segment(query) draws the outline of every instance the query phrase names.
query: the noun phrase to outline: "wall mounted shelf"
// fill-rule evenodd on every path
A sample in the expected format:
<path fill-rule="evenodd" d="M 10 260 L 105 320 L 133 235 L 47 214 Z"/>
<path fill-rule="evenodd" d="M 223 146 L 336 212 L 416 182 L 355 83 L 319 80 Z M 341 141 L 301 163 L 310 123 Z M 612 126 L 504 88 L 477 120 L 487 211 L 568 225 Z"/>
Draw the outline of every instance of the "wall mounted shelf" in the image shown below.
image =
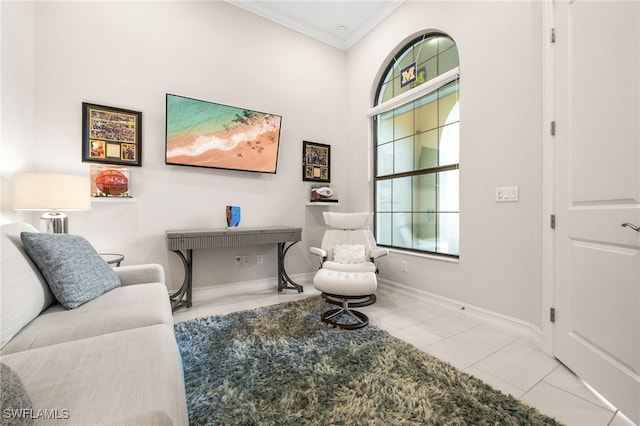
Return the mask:
<path fill-rule="evenodd" d="M 130 197 L 92 197 L 91 200 L 92 203 L 133 203 L 137 202 L 136 198 Z"/>
<path fill-rule="evenodd" d="M 338 202 L 307 202 L 306 205 L 309 206 L 333 206 L 340 205 L 340 203 Z"/>

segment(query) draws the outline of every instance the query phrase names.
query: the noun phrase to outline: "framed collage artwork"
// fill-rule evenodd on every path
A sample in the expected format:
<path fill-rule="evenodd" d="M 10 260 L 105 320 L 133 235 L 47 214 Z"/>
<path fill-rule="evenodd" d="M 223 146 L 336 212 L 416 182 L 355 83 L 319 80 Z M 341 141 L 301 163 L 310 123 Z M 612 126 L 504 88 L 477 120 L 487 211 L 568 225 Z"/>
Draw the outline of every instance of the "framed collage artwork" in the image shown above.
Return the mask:
<path fill-rule="evenodd" d="M 82 102 L 82 161 L 109 164 L 136 166 L 141 166 L 141 125 L 142 113 L 137 111 L 98 105 Z"/>
<path fill-rule="evenodd" d="M 307 141 L 303 141 L 303 156 L 302 173 L 303 181 L 324 182 L 330 182 L 330 145 L 323 144 Z"/>

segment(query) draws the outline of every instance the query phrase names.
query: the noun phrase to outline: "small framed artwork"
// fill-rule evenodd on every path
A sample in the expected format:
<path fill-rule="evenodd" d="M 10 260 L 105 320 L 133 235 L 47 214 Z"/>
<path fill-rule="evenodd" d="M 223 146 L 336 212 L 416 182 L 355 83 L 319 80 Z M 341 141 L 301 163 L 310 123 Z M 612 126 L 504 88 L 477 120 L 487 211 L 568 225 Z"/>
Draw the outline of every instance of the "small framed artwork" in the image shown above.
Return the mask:
<path fill-rule="evenodd" d="M 330 145 L 316 143 L 307 141 L 303 141 L 303 162 L 302 169 L 303 181 L 326 182 L 330 182 Z"/>
<path fill-rule="evenodd" d="M 141 166 L 141 122 L 142 116 L 141 112 L 87 103 L 82 103 L 82 161 L 131 166 Z"/>

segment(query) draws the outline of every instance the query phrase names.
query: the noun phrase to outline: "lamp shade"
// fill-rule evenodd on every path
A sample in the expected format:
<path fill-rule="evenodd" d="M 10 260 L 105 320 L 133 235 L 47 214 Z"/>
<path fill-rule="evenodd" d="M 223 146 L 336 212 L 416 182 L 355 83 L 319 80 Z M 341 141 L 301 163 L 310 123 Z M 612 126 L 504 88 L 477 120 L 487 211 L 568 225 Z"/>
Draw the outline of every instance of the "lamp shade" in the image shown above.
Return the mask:
<path fill-rule="evenodd" d="M 68 175 L 40 173 L 16 173 L 12 179 L 12 208 L 16 210 L 89 210 L 91 205 L 90 194 L 90 181 L 88 177 Z"/>

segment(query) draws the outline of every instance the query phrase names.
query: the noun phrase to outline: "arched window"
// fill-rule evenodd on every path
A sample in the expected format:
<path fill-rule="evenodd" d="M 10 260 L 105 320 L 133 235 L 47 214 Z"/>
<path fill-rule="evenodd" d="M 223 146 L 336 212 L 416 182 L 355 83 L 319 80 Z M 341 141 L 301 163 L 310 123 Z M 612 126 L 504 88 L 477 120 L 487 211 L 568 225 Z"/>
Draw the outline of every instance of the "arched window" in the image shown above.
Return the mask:
<path fill-rule="evenodd" d="M 460 123 L 459 98 L 459 61 L 457 47 L 451 38 L 441 33 L 427 33 L 415 39 L 401 49 L 389 63 L 378 85 L 374 106 L 368 115 L 373 118 L 374 138 L 374 188 L 375 234 L 379 245 L 395 248 L 459 257 L 459 129 Z"/>

